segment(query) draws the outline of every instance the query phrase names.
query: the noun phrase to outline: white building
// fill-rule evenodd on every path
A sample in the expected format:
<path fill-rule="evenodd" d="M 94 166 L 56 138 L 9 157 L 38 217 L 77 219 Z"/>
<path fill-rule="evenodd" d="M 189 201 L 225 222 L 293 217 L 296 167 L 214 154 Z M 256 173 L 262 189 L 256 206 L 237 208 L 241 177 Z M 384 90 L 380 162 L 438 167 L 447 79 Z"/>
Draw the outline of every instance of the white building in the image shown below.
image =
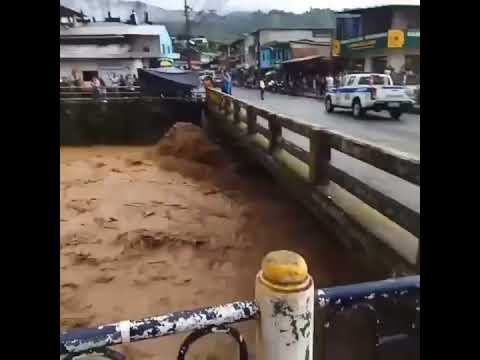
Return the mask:
<path fill-rule="evenodd" d="M 262 64 L 261 55 L 262 48 L 266 45 L 273 43 L 308 42 L 312 42 L 308 46 L 323 44 L 331 45 L 333 29 L 307 28 L 264 28 L 245 35 L 239 40 L 235 42 L 240 49 L 238 49 L 242 63 L 246 66 L 252 66 L 257 67 Z M 292 47 L 300 48 L 302 44 L 296 44 Z M 281 60 L 288 60 L 286 58 Z"/>
<path fill-rule="evenodd" d="M 165 26 L 144 24 L 138 25 L 131 25 L 118 22 L 92 22 L 73 26 L 60 26 L 60 76 L 72 77 L 72 70 L 77 72 L 86 83 L 94 76 L 99 76 L 105 80 L 108 86 L 109 74 L 114 72 L 119 75 L 137 74 L 137 68 L 151 67 L 151 61 L 161 58 L 175 58 L 171 39 Z"/>

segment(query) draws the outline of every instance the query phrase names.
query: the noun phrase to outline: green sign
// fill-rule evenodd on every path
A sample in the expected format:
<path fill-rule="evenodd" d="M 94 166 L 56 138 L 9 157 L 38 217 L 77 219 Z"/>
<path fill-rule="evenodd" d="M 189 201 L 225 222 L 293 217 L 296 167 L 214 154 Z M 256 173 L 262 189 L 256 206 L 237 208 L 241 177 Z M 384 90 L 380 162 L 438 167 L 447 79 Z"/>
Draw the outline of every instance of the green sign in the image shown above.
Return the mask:
<path fill-rule="evenodd" d="M 389 31 L 391 32 L 386 33 L 367 35 L 357 39 L 354 39 L 341 42 L 341 50 L 340 55 L 343 56 L 354 53 L 376 49 L 385 49 L 389 48 L 389 33 L 394 35 L 394 32 L 398 35 L 398 31 Z M 403 37 L 399 40 L 403 43 L 395 46 L 390 45 L 391 48 L 420 48 L 420 32 L 403 31 Z M 394 43 L 392 38 L 390 44 Z"/>

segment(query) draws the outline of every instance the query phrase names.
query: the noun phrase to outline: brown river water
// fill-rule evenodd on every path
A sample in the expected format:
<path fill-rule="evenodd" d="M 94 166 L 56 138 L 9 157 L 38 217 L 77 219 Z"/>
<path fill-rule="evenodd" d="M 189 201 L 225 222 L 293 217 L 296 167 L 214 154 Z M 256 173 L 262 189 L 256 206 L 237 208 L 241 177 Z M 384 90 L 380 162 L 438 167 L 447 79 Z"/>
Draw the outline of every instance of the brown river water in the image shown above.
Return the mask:
<path fill-rule="evenodd" d="M 330 238 L 315 219 L 299 205 L 285 197 L 268 177 L 248 174 L 228 158 L 220 148 L 209 143 L 201 130 L 191 125 L 178 124 L 154 147 L 60 147 L 61 170 L 60 203 L 61 330 L 90 326 L 240 300 L 254 299 L 254 279 L 263 256 L 271 250 L 286 249 L 298 252 L 305 258 L 317 287 L 322 287 L 378 279 L 379 275 L 367 268 Z M 130 359 L 174 359 L 185 334 L 119 347 Z M 236 359 L 235 344 L 229 339 L 218 335 L 200 341 L 192 347 L 190 359 Z M 246 337 L 251 350 L 255 342 L 253 321 L 238 326 Z"/>

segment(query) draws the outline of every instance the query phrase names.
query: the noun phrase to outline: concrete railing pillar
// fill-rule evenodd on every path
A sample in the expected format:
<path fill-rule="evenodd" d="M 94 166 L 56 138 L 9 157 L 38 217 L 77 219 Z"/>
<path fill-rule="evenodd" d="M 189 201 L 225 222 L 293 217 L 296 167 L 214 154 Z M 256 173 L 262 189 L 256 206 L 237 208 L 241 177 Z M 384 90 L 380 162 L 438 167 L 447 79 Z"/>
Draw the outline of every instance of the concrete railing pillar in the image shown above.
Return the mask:
<path fill-rule="evenodd" d="M 283 250 L 269 253 L 263 260 L 261 269 L 257 275 L 255 289 L 255 299 L 260 311 L 260 317 L 257 321 L 257 338 L 256 351 L 258 360 L 313 360 L 313 345 L 314 325 L 313 321 L 314 307 L 314 286 L 312 277 L 308 273 L 308 269 L 303 257 L 293 252 Z"/>

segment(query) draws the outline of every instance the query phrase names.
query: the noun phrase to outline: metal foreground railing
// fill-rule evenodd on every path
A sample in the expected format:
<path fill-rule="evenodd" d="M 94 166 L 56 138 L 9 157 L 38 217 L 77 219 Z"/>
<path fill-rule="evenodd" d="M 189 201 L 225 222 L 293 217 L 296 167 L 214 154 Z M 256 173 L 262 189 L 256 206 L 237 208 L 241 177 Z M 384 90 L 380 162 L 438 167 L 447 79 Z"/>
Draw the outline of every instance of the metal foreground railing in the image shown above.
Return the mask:
<path fill-rule="evenodd" d="M 313 281 L 302 258 L 297 254 L 285 251 L 277 251 L 267 255 L 257 276 L 255 287 L 255 301 L 240 301 L 222 305 L 155 316 L 139 320 L 128 320 L 93 328 L 74 330 L 60 335 L 60 359 L 84 358 L 87 354 L 103 356 L 110 359 L 127 359 L 124 355 L 109 348 L 114 345 L 136 342 L 171 335 L 190 332 L 178 352 L 178 359 L 184 359 L 190 345 L 199 338 L 209 334 L 226 334 L 235 338 L 240 348 L 240 360 L 248 359 L 247 345 L 238 330 L 228 325 L 254 319 L 257 323 L 256 360 L 324 360 L 327 356 L 328 334 L 340 313 L 365 311 L 375 332 L 373 346 L 377 355 L 388 347 L 399 346 L 404 352 L 409 345 L 415 355 L 419 355 L 420 276 L 414 276 L 313 290 Z"/>

